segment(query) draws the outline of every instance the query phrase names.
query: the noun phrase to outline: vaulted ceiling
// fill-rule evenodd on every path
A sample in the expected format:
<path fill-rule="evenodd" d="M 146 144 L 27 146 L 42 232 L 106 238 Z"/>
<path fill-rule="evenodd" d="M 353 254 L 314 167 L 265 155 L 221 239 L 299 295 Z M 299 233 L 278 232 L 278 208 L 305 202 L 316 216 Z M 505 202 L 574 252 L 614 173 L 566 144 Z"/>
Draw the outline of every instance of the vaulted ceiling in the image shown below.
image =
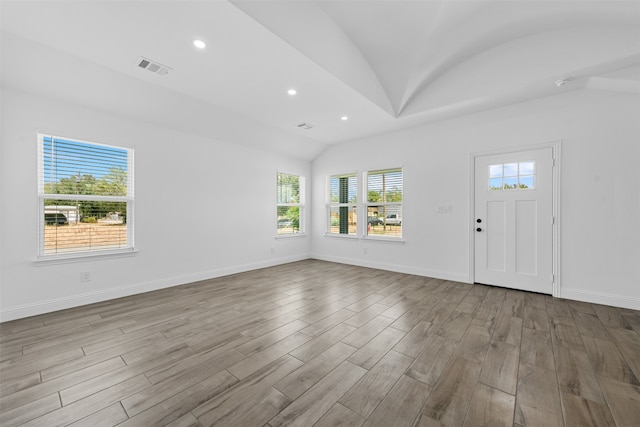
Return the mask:
<path fill-rule="evenodd" d="M 271 1 L 8 1 L 2 0 L 2 85 L 52 96 L 123 115 L 221 139 L 312 158 L 330 144 L 505 105 L 573 90 L 612 91 L 640 95 L 640 2 L 633 0 L 551 0 L 465 1 L 457 0 Z M 163 77 L 137 67 L 138 57 L 146 57 L 173 69 Z M 194 38 L 207 42 L 207 48 L 200 50 L 191 45 Z M 302 122 L 314 125 L 310 130 L 297 127 Z M 294 97 L 286 93 L 291 87 L 299 92 Z"/>

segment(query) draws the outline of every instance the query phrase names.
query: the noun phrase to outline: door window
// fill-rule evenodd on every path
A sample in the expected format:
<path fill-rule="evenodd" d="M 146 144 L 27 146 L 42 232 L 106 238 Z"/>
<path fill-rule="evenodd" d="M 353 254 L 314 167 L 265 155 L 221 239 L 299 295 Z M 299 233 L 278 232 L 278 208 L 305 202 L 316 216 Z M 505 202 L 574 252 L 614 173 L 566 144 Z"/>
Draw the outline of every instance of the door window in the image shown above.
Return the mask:
<path fill-rule="evenodd" d="M 521 162 L 497 164 L 489 165 L 489 170 L 488 191 L 516 190 L 535 189 L 535 160 Z"/>

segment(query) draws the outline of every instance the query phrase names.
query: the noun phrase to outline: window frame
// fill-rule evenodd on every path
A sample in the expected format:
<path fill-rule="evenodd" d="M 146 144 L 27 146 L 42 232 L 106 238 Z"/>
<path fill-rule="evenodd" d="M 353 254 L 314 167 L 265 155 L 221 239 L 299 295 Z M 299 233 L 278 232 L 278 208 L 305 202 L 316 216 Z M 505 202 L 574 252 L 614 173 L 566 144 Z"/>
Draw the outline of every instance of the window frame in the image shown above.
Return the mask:
<path fill-rule="evenodd" d="M 358 172 L 356 171 L 351 173 L 335 174 L 327 176 L 326 181 L 326 219 L 326 229 L 325 234 L 326 236 L 342 238 L 356 238 L 359 234 L 360 221 L 357 220 L 360 215 L 360 204 L 357 195 L 360 194 L 360 181 Z M 355 178 L 356 182 L 355 187 L 356 202 L 335 202 L 331 200 L 331 180 L 334 178 Z M 347 233 L 335 233 L 331 231 L 331 213 L 333 208 L 347 208 L 347 220 L 348 218 L 348 211 L 354 212 L 356 216 L 354 233 L 348 233 L 349 225 L 347 221 Z"/>
<path fill-rule="evenodd" d="M 399 212 L 403 212 L 404 196 L 404 166 L 398 166 L 389 168 L 373 169 L 362 172 L 362 212 L 363 218 L 367 218 L 366 223 L 363 224 L 362 239 L 390 242 L 404 242 L 404 219 L 403 217 L 399 235 L 375 235 L 370 233 L 369 228 L 369 207 L 384 207 L 385 209 L 390 206 L 400 206 Z M 393 172 L 400 172 L 402 177 L 402 200 L 399 202 L 389 202 L 385 201 L 377 202 L 369 202 L 369 175 L 380 173 L 391 173 Z"/>
<path fill-rule="evenodd" d="M 45 133 L 37 133 L 37 186 L 38 208 L 38 236 L 36 261 L 81 260 L 86 258 L 107 257 L 131 254 L 135 252 L 135 234 L 134 229 L 135 220 L 134 216 L 135 208 L 134 150 L 131 148 L 93 142 L 84 140 Z M 57 139 L 100 147 L 104 147 L 127 151 L 127 194 L 123 196 L 84 194 L 57 194 L 45 193 L 45 159 L 44 152 L 45 138 L 50 138 L 52 142 Z M 84 249 L 78 247 L 67 252 L 46 253 L 45 244 L 45 201 L 51 199 L 56 200 L 120 202 L 126 203 L 126 231 L 127 245 L 123 247 L 100 249 Z"/>
<path fill-rule="evenodd" d="M 275 230 L 276 238 L 288 238 L 302 236 L 306 236 L 306 223 L 305 219 L 306 211 L 305 207 L 306 203 L 306 180 L 304 176 L 292 173 L 284 172 L 278 170 L 276 176 L 276 215 Z M 280 176 L 283 175 L 298 177 L 298 189 L 299 201 L 286 203 L 279 201 L 280 181 Z M 279 233 L 280 228 L 278 226 L 279 219 L 278 210 L 282 207 L 299 207 L 298 216 L 298 232 L 294 232 L 294 226 L 291 233 Z"/>

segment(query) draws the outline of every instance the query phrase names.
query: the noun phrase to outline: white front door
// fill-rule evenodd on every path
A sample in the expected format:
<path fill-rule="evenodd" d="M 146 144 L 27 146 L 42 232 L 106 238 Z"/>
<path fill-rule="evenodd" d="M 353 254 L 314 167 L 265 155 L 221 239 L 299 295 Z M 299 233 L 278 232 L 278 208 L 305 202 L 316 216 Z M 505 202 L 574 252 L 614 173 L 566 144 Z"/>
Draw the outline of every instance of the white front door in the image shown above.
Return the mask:
<path fill-rule="evenodd" d="M 553 292 L 553 147 L 533 150 L 475 157 L 475 269 L 474 282 L 549 294 Z"/>

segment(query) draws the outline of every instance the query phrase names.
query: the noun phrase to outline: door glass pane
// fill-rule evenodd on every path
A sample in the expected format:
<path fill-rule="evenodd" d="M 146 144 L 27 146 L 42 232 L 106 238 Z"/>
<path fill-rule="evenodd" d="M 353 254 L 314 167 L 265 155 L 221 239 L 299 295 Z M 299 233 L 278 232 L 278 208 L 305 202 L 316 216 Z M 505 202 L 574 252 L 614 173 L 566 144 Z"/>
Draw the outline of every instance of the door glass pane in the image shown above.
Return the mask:
<path fill-rule="evenodd" d="M 520 162 L 519 165 L 519 174 L 522 175 L 533 175 L 534 173 L 534 168 L 535 162 L 533 161 L 529 161 L 525 162 Z"/>
<path fill-rule="evenodd" d="M 519 179 L 519 187 L 522 189 L 534 189 L 535 187 L 535 181 L 534 176 L 520 176 Z"/>
<path fill-rule="evenodd" d="M 502 178 L 500 177 L 498 178 L 490 178 L 489 181 L 489 190 L 491 191 L 502 190 Z"/>
<path fill-rule="evenodd" d="M 509 164 L 504 164 L 504 176 L 507 177 L 517 177 L 518 175 L 518 163 L 507 163 Z"/>
<path fill-rule="evenodd" d="M 503 188 L 506 190 L 510 190 L 517 189 L 518 187 L 518 178 L 516 177 L 505 177 L 504 179 L 504 183 Z"/>
<path fill-rule="evenodd" d="M 489 168 L 489 177 L 492 178 L 501 178 L 502 176 L 503 164 L 498 164 L 500 165 L 490 165 Z"/>

